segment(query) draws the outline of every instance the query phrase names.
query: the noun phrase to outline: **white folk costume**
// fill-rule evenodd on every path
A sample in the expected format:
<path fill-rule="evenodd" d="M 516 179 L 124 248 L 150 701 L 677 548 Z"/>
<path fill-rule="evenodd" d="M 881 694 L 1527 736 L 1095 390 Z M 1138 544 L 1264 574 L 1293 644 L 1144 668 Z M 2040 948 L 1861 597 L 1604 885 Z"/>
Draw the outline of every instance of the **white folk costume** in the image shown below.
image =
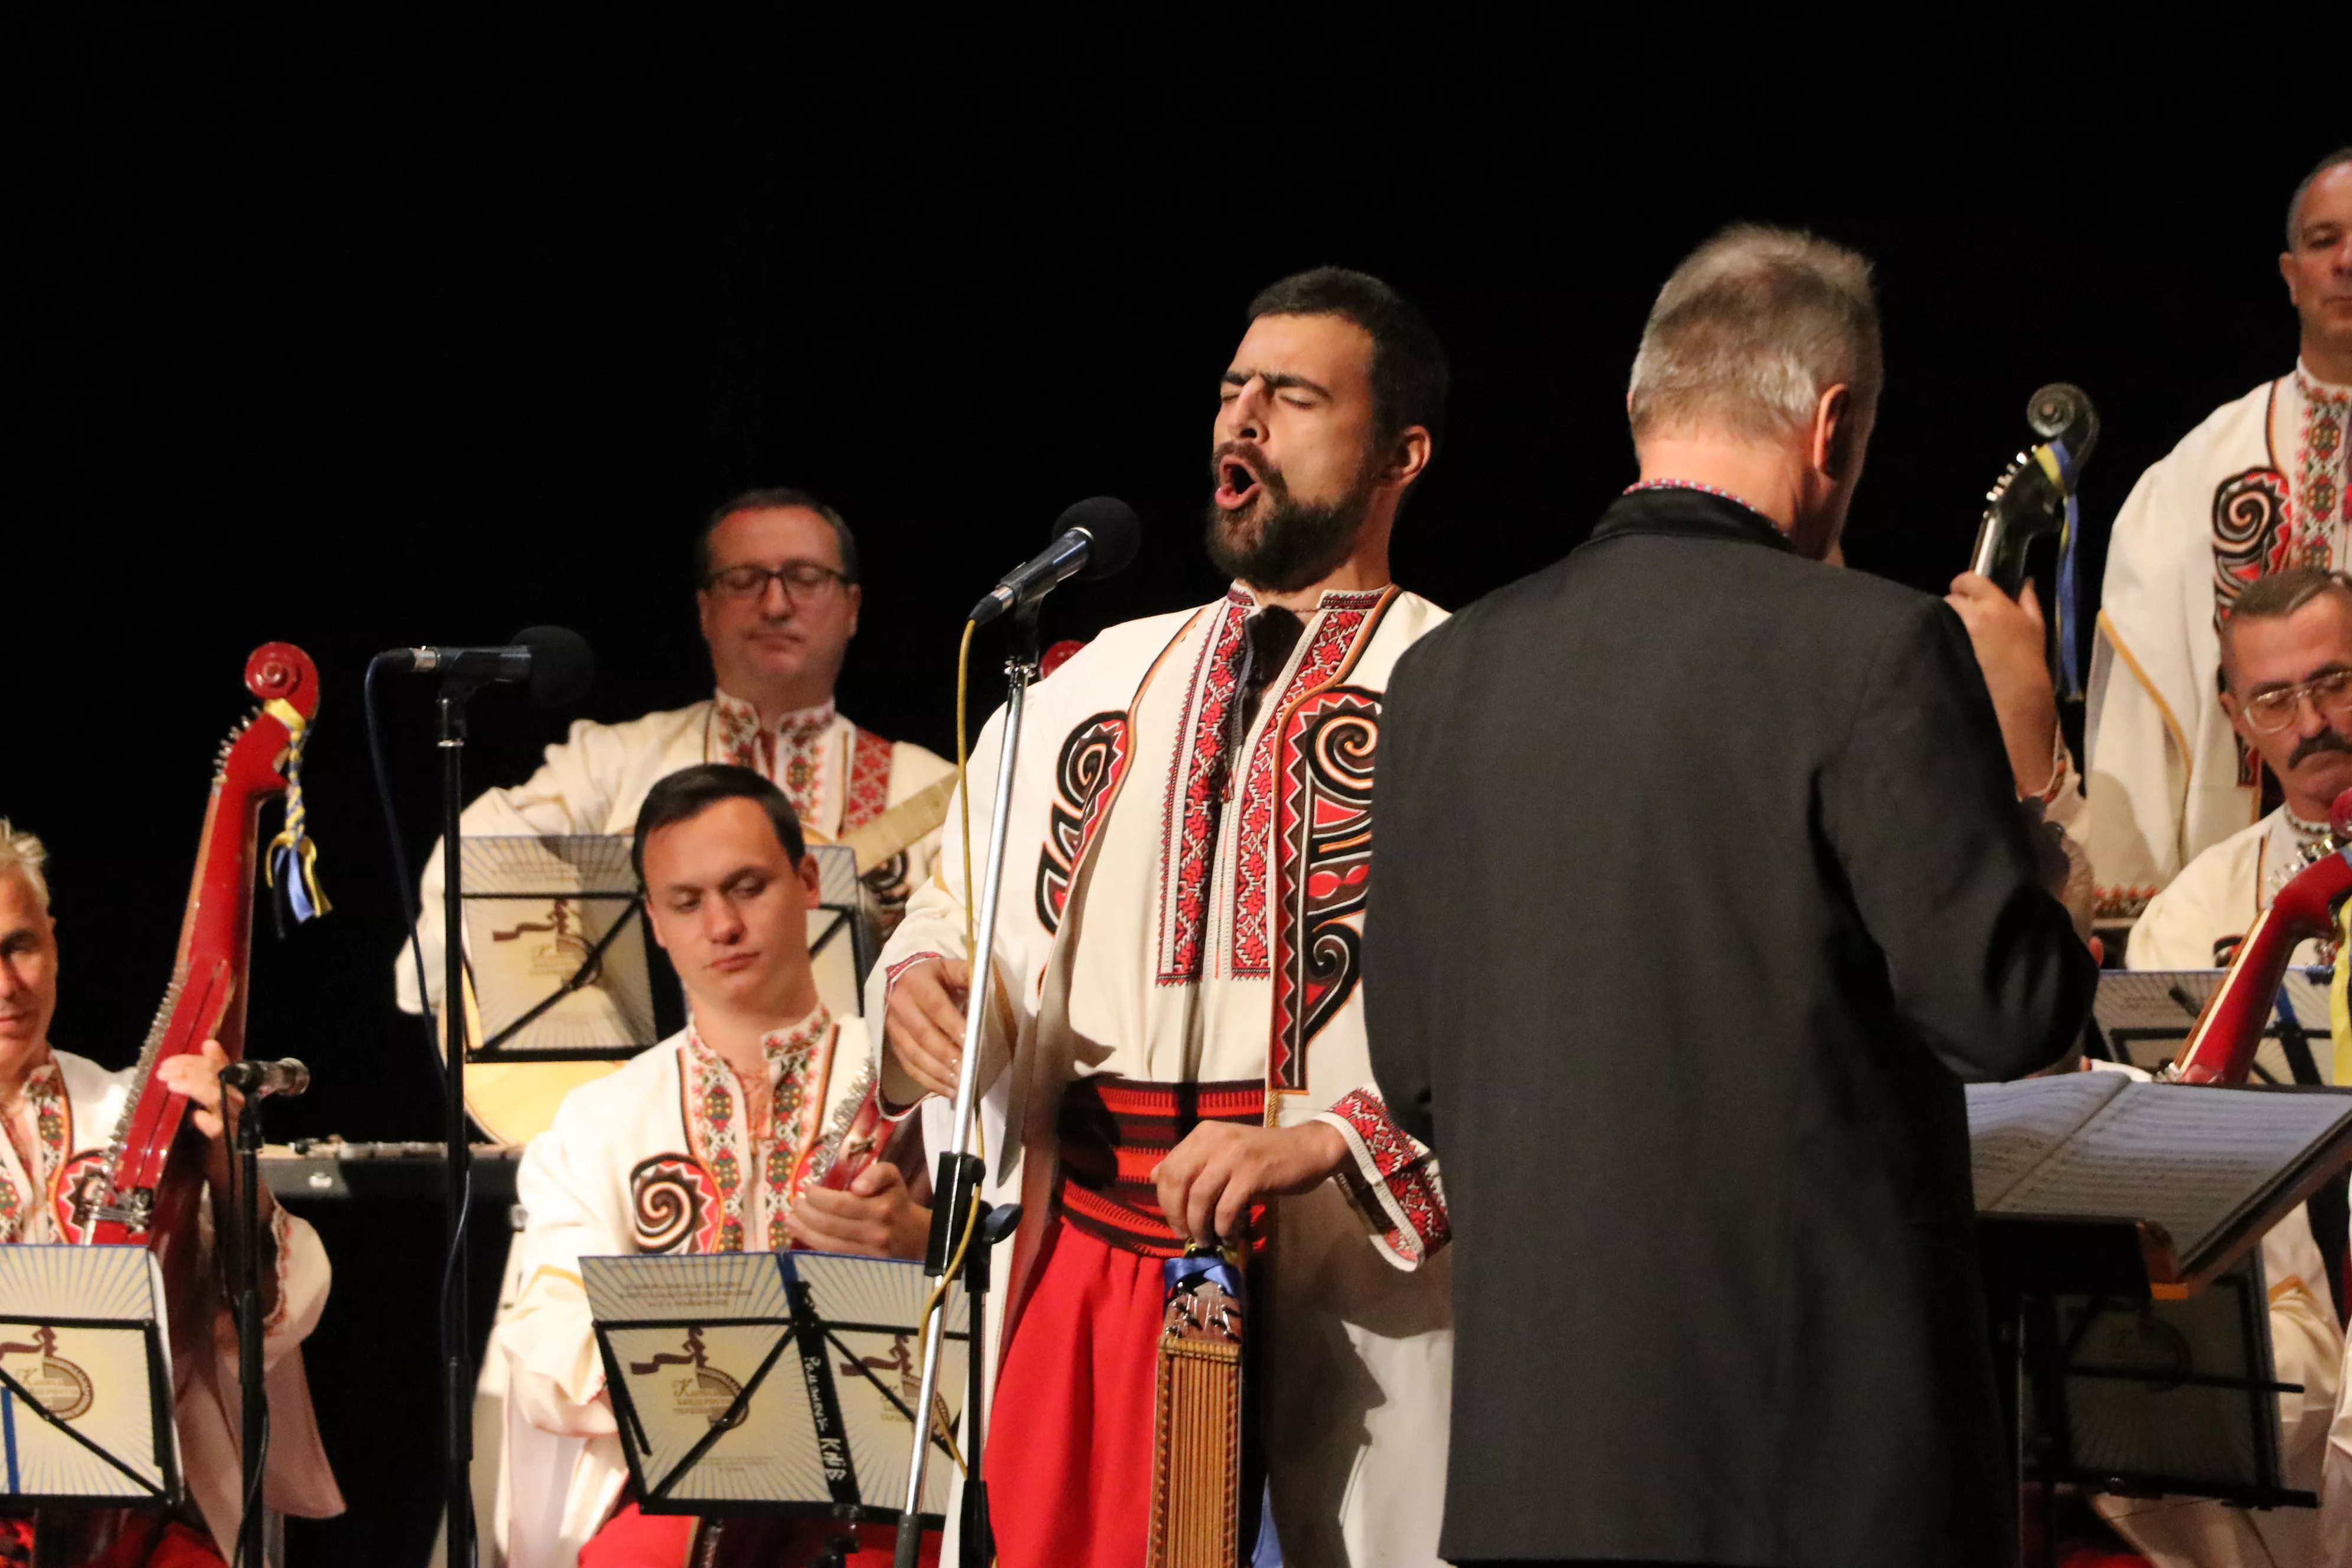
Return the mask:
<path fill-rule="evenodd" d="M 2325 826 L 2300 826 L 2284 807 L 2199 854 L 2147 906 L 2132 932 L 2126 960 L 2133 969 L 2207 969 L 2225 963 L 2256 915 L 2303 864 L 2302 850 L 2325 834 Z M 2263 1239 L 2275 1373 L 2281 1383 L 2303 1384 L 2301 1392 L 2279 1395 L 2284 1486 L 2318 1491 L 2347 1347 L 2306 1209 L 2298 1207 Z M 2207 1500 L 2102 1498 L 2099 1508 L 2138 1549 L 2162 1568 L 2311 1568 L 2331 1562 L 2316 1546 L 2317 1516 L 2306 1510 L 2242 1510 Z M 2305 943 L 2293 958 L 2297 964 L 2316 961 L 2314 944 Z"/>
<path fill-rule="evenodd" d="M 1444 612 L 1399 590 L 1327 595 L 1302 619 L 1234 589 L 1219 604 L 1111 627 L 1033 690 L 1013 789 L 983 1086 L 991 1199 L 1025 1204 L 1013 1261 L 990 1300 L 994 1416 L 988 1428 L 991 1506 L 1004 1568 L 1141 1562 L 1151 1478 L 1152 1371 L 1163 1299 L 1161 1262 L 1181 1246 L 1158 1212 L 1150 1171 L 1194 1123 L 1213 1119 L 1286 1128 L 1318 1120 L 1340 1131 L 1353 1158 L 1335 1181 L 1271 1205 L 1252 1286 L 1249 1388 L 1262 1418 L 1272 1512 L 1286 1563 L 1309 1565 L 1434 1564 L 1444 1489 L 1452 1344 L 1447 1222 L 1434 1159 L 1393 1124 L 1372 1082 L 1356 963 L 1373 830 L 1372 774 L 1383 689 L 1394 662 Z M 916 894 L 869 986 L 869 1017 L 898 974 L 931 955 L 965 956 L 965 873 L 952 810 L 933 884 Z M 972 832 L 984 831 L 1003 737 L 1001 710 L 982 734 L 969 768 Z M 886 1100 L 918 1091 L 886 1060 Z"/>
<path fill-rule="evenodd" d="M 0 1243 L 78 1242 L 83 1231 L 76 1193 L 104 1169 L 108 1146 L 126 1106 L 131 1071 L 110 1072 L 75 1054 L 52 1049 L 51 1059 L 29 1075 L 20 1102 L 0 1109 L 9 1134 L 0 1141 Z M 344 1505 L 319 1437 L 299 1348 L 318 1321 L 331 1283 L 329 1261 L 310 1226 L 277 1205 L 269 1226 L 275 1272 L 275 1300 L 264 1322 L 264 1381 L 271 1426 L 263 1500 L 274 1510 L 307 1518 L 341 1513 Z M 216 1289 L 209 1200 L 198 1205 L 203 1242 L 194 1274 L 208 1284 L 208 1314 L 200 1321 L 172 1322 L 175 1415 L 190 1496 L 224 1557 L 235 1551 L 243 1510 L 238 1339 L 233 1314 Z M 0 1345 L 0 1364 L 21 1361 L 31 1346 Z"/>
<path fill-rule="evenodd" d="M 917 744 L 887 740 L 843 717 L 830 701 L 762 727 L 752 706 L 720 691 L 711 700 L 615 725 L 575 721 L 565 742 L 547 748 L 542 766 L 520 787 L 488 790 L 464 809 L 460 828 L 470 837 L 631 834 L 645 797 L 657 780 L 683 768 L 706 763 L 730 763 L 751 767 L 778 785 L 792 803 L 810 842 L 826 842 L 864 825 L 952 772 L 952 765 Z M 866 876 L 887 921 L 928 876 L 938 842 L 934 832 Z M 444 847 L 436 846 L 421 880 L 420 930 L 430 999 L 437 1008 L 441 981 L 441 901 Z M 394 963 L 400 1005 L 418 1012 L 413 964 L 404 952 Z"/>
<path fill-rule="evenodd" d="M 2286 566 L 2352 567 L 2352 495 L 2347 495 L 2347 426 L 2352 424 L 2352 389 L 2323 383 L 2299 364 L 2294 372 L 2220 408 L 2141 477 L 2116 520 L 2105 577 L 2088 698 L 2088 806 L 2082 824 L 2100 887 L 2102 917 L 2127 918 L 2207 847 L 2250 826 L 2260 815 L 2260 762 L 2241 744 L 2218 703 L 2218 626 L 2247 584 Z"/>
<path fill-rule="evenodd" d="M 492 1353 L 504 1356 L 509 1383 L 503 1556 L 509 1568 L 570 1568 L 620 1501 L 628 1477 L 592 1333 L 579 1258 L 650 1252 L 701 1254 L 788 1247 L 783 1221 L 801 1190 L 830 1170 L 871 1079 L 871 1051 L 859 1019 L 834 1020 L 821 1006 L 804 1021 L 770 1034 L 763 1042 L 772 1100 L 768 1129 L 747 1128 L 743 1091 L 733 1070 L 689 1028 L 565 1098 L 552 1128 L 530 1142 L 518 1173 L 518 1197 L 529 1216 L 518 1247 L 520 1291 L 496 1331 Z"/>

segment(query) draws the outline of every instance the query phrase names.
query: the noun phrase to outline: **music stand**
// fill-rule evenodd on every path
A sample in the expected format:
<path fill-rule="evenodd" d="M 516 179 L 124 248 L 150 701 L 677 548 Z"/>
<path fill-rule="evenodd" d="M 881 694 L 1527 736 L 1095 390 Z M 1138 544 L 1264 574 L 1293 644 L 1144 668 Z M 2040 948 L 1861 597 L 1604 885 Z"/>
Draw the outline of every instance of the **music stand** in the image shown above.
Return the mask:
<path fill-rule="evenodd" d="M 625 1060 L 657 1041 L 665 1032 L 656 1020 L 654 977 L 628 835 L 468 837 L 461 842 L 466 958 L 478 1019 L 469 1019 L 468 1062 L 492 1064 Z M 821 997 L 836 1016 L 854 1016 L 877 950 L 875 924 L 864 900 L 853 850 L 838 844 L 812 844 L 821 884 L 820 902 L 809 919 L 810 949 Z"/>
<path fill-rule="evenodd" d="M 2153 1072 L 2179 1055 L 2225 970 L 2102 971 L 2095 1002 L 2095 1023 L 2120 1060 Z M 2267 1081 L 2315 1084 L 2331 1081 L 2332 1060 L 2327 987 L 2331 972 L 2324 967 L 2289 968 L 2254 1062 L 2257 1073 Z"/>
<path fill-rule="evenodd" d="M 177 1505 L 184 1492 L 160 1271 L 150 1250 L 137 1246 L 18 1245 L 0 1247 L 0 1496 L 50 1504 L 161 1509 Z"/>
<path fill-rule="evenodd" d="M 2186 1300 L 2139 1299 L 2095 1293 L 2036 1296 L 2026 1301 L 2024 1376 L 2027 1479 L 2127 1496 L 2180 1495 L 2216 1499 L 2242 1507 L 2317 1506 L 2315 1495 L 2284 1488 L 2278 1440 L 2278 1394 L 2298 1389 L 2277 1382 L 2273 1365 L 2260 1249 Z"/>
<path fill-rule="evenodd" d="M 895 1523 L 904 1501 L 928 1284 L 921 1262 L 797 1251 L 583 1258 L 580 1267 L 624 1449 L 643 1512 L 717 1515 L 760 1512 L 827 1518 L 844 1522 Z M 955 1369 L 933 1400 L 931 1444 L 952 1462 L 970 1345 L 967 1300 L 960 1288 L 949 1293 L 944 1352 Z M 925 1522 L 942 1525 L 950 1472 L 931 1466 L 925 1480 Z"/>

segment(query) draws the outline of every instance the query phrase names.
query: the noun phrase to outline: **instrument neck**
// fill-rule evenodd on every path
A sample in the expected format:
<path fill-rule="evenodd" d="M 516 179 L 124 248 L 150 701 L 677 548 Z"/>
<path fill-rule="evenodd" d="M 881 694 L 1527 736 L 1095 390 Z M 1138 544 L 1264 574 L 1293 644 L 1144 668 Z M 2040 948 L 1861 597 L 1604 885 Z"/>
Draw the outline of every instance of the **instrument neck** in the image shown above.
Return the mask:
<path fill-rule="evenodd" d="M 2276 903 L 2258 915 L 2169 1076 L 2181 1082 L 2234 1084 L 2245 1082 L 2295 949 L 2304 942 L 2326 934 L 2331 926 L 2324 915 Z"/>

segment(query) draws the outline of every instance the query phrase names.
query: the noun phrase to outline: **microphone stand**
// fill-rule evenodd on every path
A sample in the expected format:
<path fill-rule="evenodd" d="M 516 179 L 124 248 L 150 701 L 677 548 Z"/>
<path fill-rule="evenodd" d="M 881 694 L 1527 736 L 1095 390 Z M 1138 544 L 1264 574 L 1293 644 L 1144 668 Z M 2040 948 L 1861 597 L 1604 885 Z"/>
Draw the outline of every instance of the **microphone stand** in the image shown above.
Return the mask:
<path fill-rule="evenodd" d="M 267 1449 L 267 1405 L 263 1364 L 263 1319 L 261 1288 L 261 1228 L 259 1204 L 262 1094 L 248 1090 L 234 1123 L 241 1231 L 241 1292 L 237 1313 L 241 1409 L 242 1511 L 236 1557 L 240 1568 L 264 1568 L 267 1534 L 261 1480 Z M 227 1089 L 223 1088 L 223 1110 L 226 1115 Z"/>
<path fill-rule="evenodd" d="M 464 1090 L 465 1057 L 468 1043 L 465 1013 L 466 972 L 461 892 L 463 782 L 462 767 L 466 736 L 465 705 L 477 688 L 476 680 L 453 671 L 444 679 L 438 700 L 438 744 L 442 760 L 445 954 L 443 1029 L 446 1066 L 446 1225 L 448 1239 L 442 1305 L 441 1350 L 446 1402 L 445 1562 L 446 1568 L 470 1568 L 472 1531 L 470 1475 L 472 1379 L 467 1335 L 467 1262 L 465 1229 L 471 1143 Z"/>
<path fill-rule="evenodd" d="M 984 889 L 971 963 L 971 979 L 953 1114 L 956 1131 L 953 1148 L 939 1156 L 927 1265 L 934 1297 L 924 1325 L 924 1355 L 914 1419 L 907 1500 L 898 1524 L 894 1568 L 917 1568 L 921 1533 L 921 1500 L 931 1441 L 931 1413 L 940 1378 L 949 1272 L 968 1226 L 973 1233 L 962 1268 L 968 1301 L 970 1386 L 964 1415 L 966 1479 L 962 1560 L 967 1568 L 984 1568 L 993 1558 L 983 1468 L 985 1294 L 990 1248 L 1019 1221 L 1019 1205 L 992 1208 L 978 1198 L 985 1163 L 970 1151 L 981 1042 L 990 989 L 1012 795 L 1027 688 L 1038 678 L 1038 603 L 1042 593 L 1015 604 L 1013 645 L 1004 664 L 1009 695 L 981 888 Z"/>

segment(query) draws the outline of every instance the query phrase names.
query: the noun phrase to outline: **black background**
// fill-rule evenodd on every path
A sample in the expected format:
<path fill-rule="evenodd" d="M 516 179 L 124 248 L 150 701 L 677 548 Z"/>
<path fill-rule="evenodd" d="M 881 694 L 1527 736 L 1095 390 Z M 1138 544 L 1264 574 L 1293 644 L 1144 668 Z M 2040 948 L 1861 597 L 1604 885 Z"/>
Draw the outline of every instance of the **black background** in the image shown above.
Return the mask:
<path fill-rule="evenodd" d="M 1917 40 L 1864 64 L 1688 26 L 1654 40 L 1352 26 L 1343 36 L 1232 37 L 1213 18 L 1147 41 L 1082 26 L 939 39 L 815 37 L 769 20 L 427 19 L 17 30 L 11 435 L 0 571 L 8 681 L 0 707 L 0 811 L 48 840 L 64 960 L 57 1042 L 115 1065 L 131 1058 L 167 975 L 215 742 L 246 709 L 241 662 L 263 640 L 299 642 L 325 671 L 325 706 L 306 776 L 333 916 L 256 951 L 250 1049 L 309 1060 L 315 1091 L 277 1113 L 274 1134 L 429 1139 L 439 1111 L 421 1031 L 389 1002 L 401 921 L 368 778 L 358 677 L 373 650 L 414 642 L 495 642 L 534 621 L 578 627 L 603 664 L 586 715 L 614 721 L 707 694 L 685 544 L 712 502 L 750 483 L 796 483 L 835 500 L 860 533 L 868 599 L 840 700 L 866 725 L 948 752 L 960 612 L 1081 495 L 1122 494 L 1147 520 L 1145 552 L 1125 577 L 1056 600 L 1052 636 L 1212 596 L 1197 536 L 1214 388 L 1254 289 L 1294 268 L 1335 260 L 1384 275 L 1431 315 L 1454 359 L 1452 434 L 1400 531 L 1397 577 L 1450 606 L 1557 558 L 1632 476 L 1622 388 L 1648 300 L 1680 254 L 1732 218 L 1809 225 L 1877 258 L 1886 324 L 1889 388 L 1847 540 L 1853 565 L 1937 590 L 1965 563 L 1982 489 L 2023 440 L 2027 395 L 2058 377 L 2089 388 L 2106 423 L 2085 487 L 2087 585 L 2130 480 L 2210 409 L 2291 364 L 2294 327 L 2274 269 L 2285 194 L 2347 128 L 2325 92 L 2221 90 L 2217 62 L 2126 70 L 2040 42 Z M 311 1363 L 354 1517 L 295 1536 L 319 1561 L 413 1563 L 430 1527 L 429 1213 L 330 1220 L 341 1281 Z M 493 692 L 476 702 L 471 779 L 517 783 L 568 719 Z M 388 733 L 411 859 L 432 837 L 428 686 L 391 689 Z M 1709 722 L 1706 690 L 1627 691 Z"/>

